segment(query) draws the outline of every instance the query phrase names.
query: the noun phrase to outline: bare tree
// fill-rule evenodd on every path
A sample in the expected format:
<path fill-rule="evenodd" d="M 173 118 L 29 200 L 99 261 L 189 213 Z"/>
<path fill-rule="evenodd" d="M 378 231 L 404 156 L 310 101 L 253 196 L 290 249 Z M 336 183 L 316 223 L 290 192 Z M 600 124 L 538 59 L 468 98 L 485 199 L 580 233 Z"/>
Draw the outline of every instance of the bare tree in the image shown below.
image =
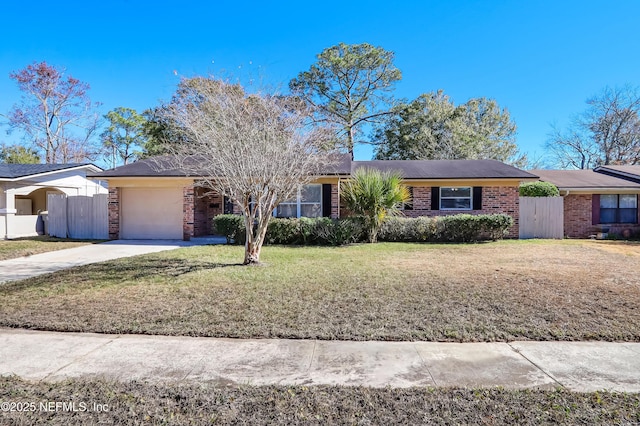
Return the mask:
<path fill-rule="evenodd" d="M 245 218 L 246 236 L 244 264 L 258 264 L 269 220 L 278 204 L 294 196 L 301 185 L 310 181 L 325 167 L 332 162 L 332 155 L 323 148 L 332 133 L 309 125 L 310 112 L 302 105 L 289 98 L 264 94 L 246 94 L 241 86 L 228 83 L 218 79 L 198 77 L 182 81 L 179 90 L 188 90 L 187 102 L 172 105 L 166 112 L 174 122 L 179 124 L 187 136 L 182 142 L 169 144 L 165 148 L 169 156 L 156 160 L 156 167 L 178 169 L 190 176 L 199 177 L 199 185 L 225 195 L 241 208 Z"/>
<path fill-rule="evenodd" d="M 89 85 L 69 76 L 65 76 L 63 71 L 44 62 L 29 65 L 24 69 L 10 74 L 10 78 L 16 81 L 20 90 L 24 93 L 20 104 L 14 106 L 8 115 L 11 128 L 21 130 L 34 147 L 42 152 L 46 163 L 92 160 L 97 152 L 91 145 L 91 139 L 98 126 L 99 115 L 92 111 L 99 104 L 93 104 L 88 96 Z"/>
<path fill-rule="evenodd" d="M 640 164 L 640 94 L 638 89 L 627 85 L 621 88 L 606 88 L 599 94 L 587 100 L 588 108 L 586 112 L 575 118 L 567 131 L 563 132 L 554 128 L 546 145 L 555 156 L 560 166 L 566 168 L 591 168 L 599 165 L 618 164 Z"/>

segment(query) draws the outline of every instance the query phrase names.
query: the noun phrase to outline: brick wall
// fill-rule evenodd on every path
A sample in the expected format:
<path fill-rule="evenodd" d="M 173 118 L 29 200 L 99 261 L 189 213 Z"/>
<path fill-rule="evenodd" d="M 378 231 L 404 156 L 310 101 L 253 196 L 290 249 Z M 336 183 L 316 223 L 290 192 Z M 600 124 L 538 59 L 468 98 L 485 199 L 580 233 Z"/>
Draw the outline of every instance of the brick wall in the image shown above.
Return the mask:
<path fill-rule="evenodd" d="M 213 217 L 223 213 L 223 197 L 209 189 L 200 187 L 195 189 L 194 196 L 194 236 L 203 236 L 213 234 Z"/>
<path fill-rule="evenodd" d="M 195 197 L 195 191 L 193 186 L 183 187 L 183 240 L 188 241 L 194 234 Z"/>
<path fill-rule="evenodd" d="M 565 236 L 571 238 L 588 238 L 602 231 L 599 227 L 593 224 L 592 211 L 592 194 L 570 194 L 564 197 L 564 226 Z M 609 228 L 609 234 L 613 234 L 625 237 L 626 232 L 632 235 L 640 232 L 640 225 L 636 224 L 613 224 L 607 225 Z"/>
<path fill-rule="evenodd" d="M 113 240 L 120 238 L 120 192 L 118 187 L 110 187 L 108 195 L 108 217 L 109 239 Z"/>
<path fill-rule="evenodd" d="M 596 227 L 592 225 L 592 194 L 580 194 L 578 195 L 570 194 L 564 197 L 564 232 L 566 237 L 577 238 L 587 238 L 591 235 L 597 232 Z"/>
<path fill-rule="evenodd" d="M 338 185 L 336 184 L 332 184 L 331 187 L 331 217 L 335 219 L 339 217 L 339 198 Z"/>
<path fill-rule="evenodd" d="M 517 187 L 483 187 L 482 196 L 482 210 L 462 211 L 431 210 L 431 187 L 423 187 L 413 186 L 413 210 L 404 210 L 405 216 L 410 217 L 428 216 L 428 217 L 452 215 L 465 213 L 470 214 L 507 214 L 513 218 L 514 224 L 509 230 L 508 238 L 519 238 L 519 195 Z"/>

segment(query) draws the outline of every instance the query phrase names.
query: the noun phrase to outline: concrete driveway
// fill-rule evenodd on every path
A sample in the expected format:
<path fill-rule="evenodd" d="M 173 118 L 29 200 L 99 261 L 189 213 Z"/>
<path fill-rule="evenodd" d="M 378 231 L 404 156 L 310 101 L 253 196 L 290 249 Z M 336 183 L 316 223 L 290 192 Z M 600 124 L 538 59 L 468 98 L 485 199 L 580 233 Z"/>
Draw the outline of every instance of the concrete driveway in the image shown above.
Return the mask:
<path fill-rule="evenodd" d="M 195 238 L 190 241 L 172 240 L 116 240 L 102 243 L 43 253 L 35 255 L 0 261 L 0 284 L 12 281 L 20 280 L 77 266 L 106 261 L 114 259 L 164 251 L 184 247 L 212 244 L 223 244 L 226 240 L 222 237 L 209 237 L 207 238 Z"/>

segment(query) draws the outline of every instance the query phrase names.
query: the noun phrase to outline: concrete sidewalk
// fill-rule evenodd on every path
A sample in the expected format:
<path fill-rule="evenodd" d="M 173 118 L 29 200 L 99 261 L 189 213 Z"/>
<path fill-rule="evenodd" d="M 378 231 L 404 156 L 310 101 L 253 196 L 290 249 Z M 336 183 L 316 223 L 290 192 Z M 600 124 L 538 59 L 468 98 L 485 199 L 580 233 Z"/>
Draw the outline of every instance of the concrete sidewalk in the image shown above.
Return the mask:
<path fill-rule="evenodd" d="M 0 375 L 14 374 L 25 379 L 53 381 L 77 377 L 102 377 L 125 381 L 134 379 L 152 382 L 203 382 L 263 385 L 325 384 L 360 385 L 376 387 L 447 386 L 526 388 L 553 388 L 561 386 L 573 391 L 588 391 L 603 390 L 640 392 L 640 343 L 580 342 L 445 343 L 419 342 L 363 342 L 272 339 L 252 340 L 129 335 L 107 335 L 83 333 L 61 333 L 8 329 L 0 329 Z"/>
<path fill-rule="evenodd" d="M 0 284 L 7 282 L 20 280 L 73 267 L 127 257 L 185 247 L 209 244 L 222 244 L 226 242 L 225 237 L 210 237 L 206 238 L 195 238 L 190 241 L 170 240 L 118 240 L 37 254 L 35 255 L 0 261 Z"/>

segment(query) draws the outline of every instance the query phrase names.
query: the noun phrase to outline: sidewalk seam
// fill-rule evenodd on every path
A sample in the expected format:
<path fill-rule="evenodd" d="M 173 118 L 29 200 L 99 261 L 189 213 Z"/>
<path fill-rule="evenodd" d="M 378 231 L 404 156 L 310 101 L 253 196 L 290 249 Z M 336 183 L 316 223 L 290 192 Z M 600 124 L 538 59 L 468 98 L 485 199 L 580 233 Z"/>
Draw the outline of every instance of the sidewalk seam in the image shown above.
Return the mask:
<path fill-rule="evenodd" d="M 560 386 L 566 389 L 566 386 L 546 371 L 540 366 L 534 362 L 525 355 L 519 350 L 516 348 L 512 346 L 510 342 L 506 342 L 507 345 L 517 354 L 523 358 L 548 377 Z"/>
<path fill-rule="evenodd" d="M 48 374 L 43 378 L 39 381 L 44 381 L 71 365 L 81 360 L 91 354 L 103 348 L 107 345 L 112 343 L 114 340 L 119 339 L 122 335 L 116 335 L 115 337 L 111 338 L 105 343 L 100 345 L 88 352 L 75 358 L 66 364 L 54 371 Z"/>
<path fill-rule="evenodd" d="M 414 342 L 412 345 L 418 356 L 427 370 L 432 381 L 435 387 L 439 386 L 438 385 L 429 368 L 427 363 L 426 362 L 423 358 L 418 350 L 416 343 Z"/>
<path fill-rule="evenodd" d="M 313 364 L 313 361 L 315 357 L 317 344 L 317 340 L 314 340 L 313 350 L 311 355 L 309 364 L 307 368 L 307 373 L 309 373 Z"/>

